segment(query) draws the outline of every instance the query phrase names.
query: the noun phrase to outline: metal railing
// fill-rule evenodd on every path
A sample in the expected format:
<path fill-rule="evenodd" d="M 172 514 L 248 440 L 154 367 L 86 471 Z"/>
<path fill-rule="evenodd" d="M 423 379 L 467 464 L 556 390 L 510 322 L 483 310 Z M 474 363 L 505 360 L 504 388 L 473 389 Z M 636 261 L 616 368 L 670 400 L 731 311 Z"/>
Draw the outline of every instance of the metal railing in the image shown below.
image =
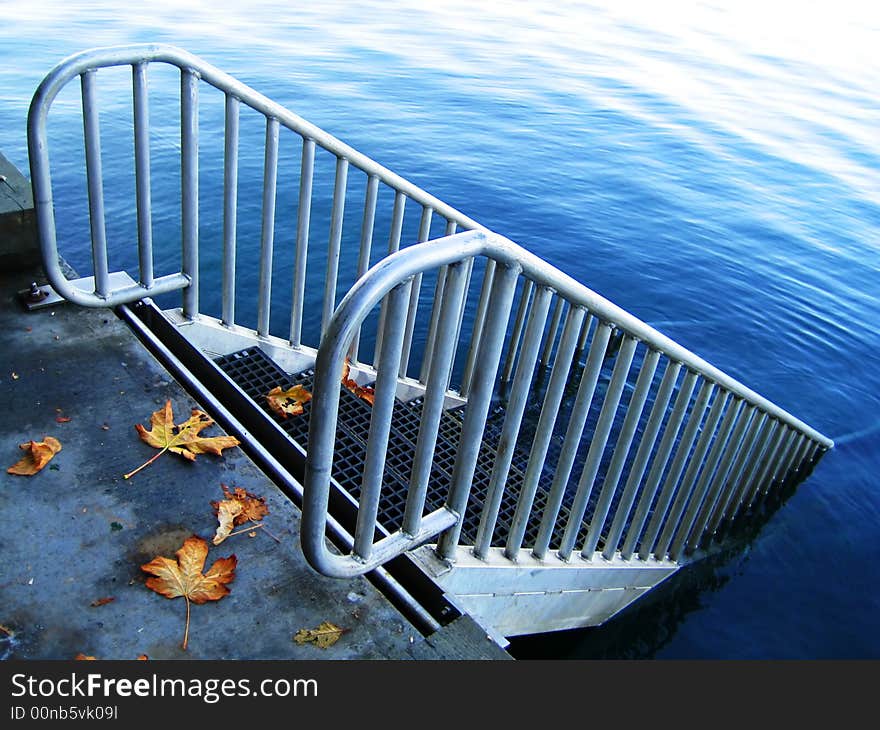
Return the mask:
<path fill-rule="evenodd" d="M 509 381 L 488 489 L 479 509 L 474 555 L 484 558 L 501 537 L 505 556 L 514 561 L 525 546 L 540 560 L 552 549 L 565 561 L 579 548 L 581 559 L 592 561 L 601 542 L 601 556 L 649 559 L 680 561 L 726 522 L 750 507 L 773 483 L 785 480 L 834 444 L 827 438 L 676 343 L 519 246 L 494 233 L 476 230 L 413 246 L 384 259 L 355 284 L 332 317 L 317 357 L 303 509 L 303 548 L 312 565 L 325 574 L 343 576 L 362 572 L 435 537 L 440 558 L 451 558 L 458 547 L 491 404 L 498 393 L 499 374 Z M 384 299 L 387 306 L 361 492 L 354 548 L 349 556 L 333 554 L 326 547 L 323 531 L 330 487 L 342 362 L 366 314 Z M 427 363 L 427 379 L 403 522 L 398 531 L 373 542 L 399 374 L 407 299 L 415 278 L 438 268 L 445 283 Z M 467 401 L 452 477 L 442 506 L 424 515 L 441 414 L 448 395 L 465 393 Z M 464 278 L 476 259 L 488 259 L 470 342 L 458 342 Z M 500 530 L 499 508 L 507 488 L 514 450 L 525 441 L 528 455 L 512 521 Z M 533 431 L 523 437 L 523 412 L 545 367 L 551 368 Z M 466 344 L 468 355 L 458 390 L 450 390 L 456 352 Z M 561 407 L 565 389 L 575 379 L 576 394 L 564 420 Z M 570 482 L 580 447 L 587 448 L 576 483 Z M 550 464 L 547 450 L 555 433 L 563 441 Z M 532 544 L 523 545 L 527 527 L 538 532 Z M 599 408 L 590 432 L 584 431 L 593 408 Z M 613 358 L 610 374 L 602 378 L 603 363 Z M 543 509 L 535 509 L 538 490 L 544 492 Z M 519 281 L 519 304 L 510 322 Z M 607 385 L 599 407 L 599 383 Z M 586 352 L 586 362 L 579 368 L 580 352 Z"/>
<path fill-rule="evenodd" d="M 199 86 L 202 81 L 224 93 L 222 283 L 221 324 L 235 329 L 240 107 L 249 106 L 265 118 L 261 197 L 255 342 L 270 337 L 273 266 L 278 182 L 279 136 L 284 129 L 302 138 L 286 346 L 302 350 L 308 251 L 315 237 L 311 217 L 316 151 L 324 150 L 335 158 L 317 351 L 303 507 L 302 546 L 311 564 L 326 575 L 360 574 L 415 546 L 436 540 L 439 557 L 452 559 L 467 519 L 477 524 L 471 549 L 482 559 L 497 545 L 511 561 L 525 549 L 539 559 L 605 559 L 681 561 L 775 485 L 803 470 L 834 443 L 793 416 L 523 248 L 494 233 L 216 68 L 177 48 L 148 45 L 88 51 L 65 60 L 48 75 L 35 94 L 29 118 L 29 148 L 39 236 L 46 273 L 60 295 L 85 306 L 112 306 L 180 289 L 183 318 L 199 319 Z M 114 290 L 110 278 L 96 82 L 99 68 L 130 65 L 139 283 Z M 95 291 L 86 291 L 66 280 L 59 266 L 47 138 L 48 109 L 65 84 L 79 78 L 81 91 Z M 375 376 L 375 394 L 365 451 L 353 548 L 348 555 L 333 554 L 324 541 L 344 358 L 357 358 L 365 321 L 376 314 L 374 361 L 364 363 Z M 148 70 L 156 62 L 180 69 L 181 271 L 156 276 L 154 270 Z M 417 385 L 422 397 L 400 528 L 375 540 L 396 400 L 404 383 Z M 354 168 L 365 175 L 363 214 L 359 218 L 355 283 L 337 306 L 336 293 L 343 250 L 346 191 Z M 464 408 L 448 483 L 437 485 L 433 470 L 441 422 L 452 404 Z M 370 268 L 380 184 L 392 189 L 387 255 Z M 418 204 L 418 233 L 410 238 L 403 234 L 407 201 Z M 484 495 L 472 500 L 477 469 L 489 472 Z M 421 291 L 424 281 L 434 282 L 433 298 Z M 512 515 L 501 520 L 502 507 L 513 501 Z M 431 235 L 437 217 L 443 237 Z"/>
<path fill-rule="evenodd" d="M 307 254 L 317 235 L 311 226 L 316 150 L 324 150 L 336 160 L 327 249 L 327 267 L 321 309 L 321 333 L 325 330 L 335 306 L 346 192 L 352 169 L 365 175 L 363 211 L 358 245 L 356 278 L 369 268 L 377 219 L 380 185 L 394 191 L 386 252 L 392 253 L 409 241 L 402 241 L 405 207 L 409 200 L 418 207 L 419 225 L 416 241 L 428 240 L 433 226 L 444 234 L 483 228 L 480 224 L 224 72 L 182 49 L 162 44 L 102 48 L 81 52 L 63 61 L 48 74 L 35 92 L 28 117 L 28 143 L 39 241 L 47 277 L 59 294 L 79 305 L 97 307 L 113 306 L 180 290 L 184 317 L 199 316 L 200 202 L 199 128 L 200 86 L 207 84 L 225 95 L 223 184 L 222 289 L 221 321 L 228 326 L 236 325 L 237 218 L 239 194 L 240 120 L 242 107 L 250 108 L 265 117 L 265 126 L 256 335 L 269 336 L 275 235 L 280 222 L 276 221 L 280 131 L 287 130 L 300 138 L 301 159 L 296 217 L 288 339 L 293 348 L 302 346 Z M 114 289 L 110 282 L 98 93 L 100 69 L 130 65 L 133 133 L 132 163 L 135 171 L 138 263 L 137 284 Z M 67 280 L 59 264 L 47 126 L 50 107 L 65 86 L 78 79 L 80 83 L 94 283 L 94 291 L 85 291 Z M 154 260 L 149 89 L 150 68 L 157 64 L 179 68 L 180 162 L 181 190 L 180 209 L 181 269 L 177 272 L 155 277 Z M 421 282 L 415 281 L 407 311 L 406 352 L 411 347 Z M 351 350 L 352 359 L 358 362 L 358 337 Z"/>

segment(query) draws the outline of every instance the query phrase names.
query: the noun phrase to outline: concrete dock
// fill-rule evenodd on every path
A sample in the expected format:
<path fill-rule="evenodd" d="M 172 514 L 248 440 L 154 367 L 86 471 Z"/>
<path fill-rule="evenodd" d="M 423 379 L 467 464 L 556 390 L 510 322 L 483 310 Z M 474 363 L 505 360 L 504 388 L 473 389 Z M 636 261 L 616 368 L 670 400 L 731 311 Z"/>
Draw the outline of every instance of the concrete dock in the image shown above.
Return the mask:
<path fill-rule="evenodd" d="M 29 313 L 17 295 L 33 281 L 44 283 L 35 253 L 30 192 L 25 180 L 0 156 L 4 195 L 0 195 L 0 455 L 0 510 L 5 524 L 0 536 L 0 659 L 71 659 L 80 653 L 102 659 L 294 659 L 425 659 L 510 658 L 472 621 L 464 616 L 426 639 L 366 578 L 339 580 L 318 575 L 306 564 L 299 546 L 299 510 L 237 447 L 218 455 L 200 454 L 194 463 L 168 452 L 128 481 L 122 477 L 157 452 L 139 439 L 134 424 L 149 426 L 151 414 L 171 399 L 177 424 L 183 422 L 197 405 L 111 311 L 81 309 L 65 302 Z M 218 601 L 192 606 L 188 650 L 181 649 L 186 609 L 184 599 L 167 599 L 147 588 L 140 566 L 157 556 L 172 557 L 190 534 L 210 541 L 218 524 L 210 502 L 224 498 L 220 484 L 239 487 L 265 498 L 270 511 L 262 528 L 231 537 L 209 551 L 206 568 L 217 558 L 235 554 L 238 562 L 229 595 Z M 42 471 L 32 476 L 9 475 L 5 470 L 21 458 L 20 444 L 50 436 L 57 438 L 63 448 Z M 345 630 L 337 642 L 326 649 L 292 640 L 298 630 L 315 628 L 326 620 Z M 204 435 L 222 435 L 215 424 Z"/>

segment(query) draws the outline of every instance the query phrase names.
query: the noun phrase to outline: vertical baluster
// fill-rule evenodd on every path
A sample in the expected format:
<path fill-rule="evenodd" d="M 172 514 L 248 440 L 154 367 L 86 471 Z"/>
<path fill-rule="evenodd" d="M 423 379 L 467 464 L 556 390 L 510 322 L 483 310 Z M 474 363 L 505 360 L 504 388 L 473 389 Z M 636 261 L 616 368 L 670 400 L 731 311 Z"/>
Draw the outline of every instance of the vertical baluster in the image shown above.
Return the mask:
<path fill-rule="evenodd" d="M 475 543 L 474 552 L 477 557 L 486 558 L 491 544 L 523 415 L 532 386 L 532 379 L 552 294 L 548 287 L 538 286 L 524 337 L 522 354 L 514 379 L 506 409 L 506 413 L 480 520 Z"/>
<path fill-rule="evenodd" d="M 624 467 L 625 462 L 630 450 L 635 431 L 641 416 L 660 356 L 658 351 L 649 348 L 642 363 L 634 390 L 626 409 L 626 415 L 616 442 L 612 458 L 603 481 L 602 489 L 590 521 L 590 526 L 582 550 L 582 557 L 591 560 L 597 545 Z"/>
<path fill-rule="evenodd" d="M 694 493 L 703 484 L 697 480 L 701 473 L 704 477 L 712 465 L 706 465 L 706 455 L 710 445 L 717 432 L 718 425 L 730 398 L 729 391 L 720 391 L 715 398 L 693 452 L 679 489 L 654 550 L 656 559 L 663 559 L 669 554 L 672 541 L 686 508 L 695 500 Z"/>
<path fill-rule="evenodd" d="M 787 427 L 787 432 L 784 440 L 770 466 L 766 479 L 766 483 L 761 491 L 766 494 L 774 483 L 781 483 L 784 479 L 784 470 L 789 459 L 796 439 L 799 435 L 797 431 L 791 427 Z"/>
<path fill-rule="evenodd" d="M 580 358 L 581 358 L 586 347 L 586 343 L 589 335 L 592 317 L 588 317 L 583 324 L 573 358 L 573 362 L 579 362 Z"/>
<path fill-rule="evenodd" d="M 440 310 L 444 297 L 448 267 L 444 266 L 440 268 L 435 286 L 434 298 L 424 354 L 422 360 L 419 378 L 420 382 L 425 383 L 432 359 L 439 320 Z M 462 296 L 466 296 L 466 289 Z"/>
<path fill-rule="evenodd" d="M 433 354 L 433 349 L 438 323 L 439 309 L 443 296 L 447 267 L 442 267 L 438 274 L 435 290 L 425 349 L 419 374 L 419 379 L 423 384 L 426 380 L 428 371 Z M 466 300 L 469 281 L 473 265 L 473 258 L 466 263 L 467 269 L 462 297 L 463 301 L 460 309 L 458 325 L 453 343 L 453 349 L 457 349 L 461 324 L 465 309 L 464 300 Z M 450 236 L 455 234 L 457 226 L 455 222 L 447 219 L 444 236 Z M 453 363 L 456 353 L 453 351 Z"/>
<path fill-rule="evenodd" d="M 323 336 L 335 308 L 335 303 L 344 211 L 348 169 L 348 160 L 338 156 L 336 164 L 336 173 L 332 205 L 331 222 L 328 245 L 328 253 L 327 268 L 322 313 L 321 335 Z"/>
<path fill-rule="evenodd" d="M 96 295 L 106 298 L 110 293 L 108 258 L 105 224 L 105 216 L 102 171 L 100 133 L 95 83 L 96 70 L 88 70 L 81 75 L 82 100 L 90 224 L 95 285 Z"/>
<path fill-rule="evenodd" d="M 708 517 L 708 512 L 711 508 L 710 502 L 719 477 L 723 479 L 726 474 L 719 464 L 724 453 L 734 454 L 735 446 L 728 443 L 731 431 L 739 417 L 743 404 L 741 399 L 734 397 L 733 403 L 729 405 L 711 447 L 704 467 L 686 510 L 685 515 L 673 538 L 670 553 L 673 560 L 679 561 L 684 551 L 688 539 L 692 532 L 697 539 L 703 528 L 698 525 L 701 515 Z M 695 532 L 694 527 L 700 527 Z"/>
<path fill-rule="evenodd" d="M 563 299 L 558 296 L 553 313 L 550 326 L 547 333 L 544 348 L 541 354 L 540 367 L 546 367 L 550 360 L 558 329 L 561 318 L 563 306 Z"/>
<path fill-rule="evenodd" d="M 621 549 L 621 557 L 626 560 L 631 559 L 654 500 L 661 477 L 666 466 L 679 431 L 698 376 L 694 371 L 687 370 L 683 380 L 668 420 L 643 489 Z M 659 392 L 655 405 L 657 421 L 655 428 L 660 428 L 671 394 L 665 396 L 666 403 L 661 405 L 662 400 Z M 680 363 L 671 362 L 664 377 L 669 376 L 673 384 L 681 367 Z M 630 476 L 636 490 L 642 474 L 636 475 L 635 466 Z M 656 416 L 652 410 L 651 421 Z M 610 558 L 606 548 L 605 558 Z M 659 391 L 663 392 L 665 381 Z"/>
<path fill-rule="evenodd" d="M 262 218 L 258 304 L 257 333 L 263 338 L 269 335 L 274 237 L 279 133 L 279 120 L 269 117 L 266 122 L 264 168 L 262 206 Z"/>
<path fill-rule="evenodd" d="M 290 344 L 297 349 L 301 346 L 303 313 L 306 281 L 306 270 L 308 249 L 315 152 L 315 141 L 304 137 L 302 150 L 295 259 L 290 330 Z"/>
<path fill-rule="evenodd" d="M 571 307 L 568 312 L 559 346 L 542 406 L 536 430 L 505 549 L 505 555 L 512 560 L 516 560 L 526 531 L 538 486 L 569 374 L 571 361 L 579 331 L 585 315 L 585 310 L 579 307 Z"/>
<path fill-rule="evenodd" d="M 422 274 L 418 273 L 414 278 L 411 291 L 406 323 L 406 329 L 404 338 L 400 377 L 407 377 L 409 361 L 418 310 L 422 279 Z M 418 242 L 428 241 L 433 211 L 429 206 L 423 206 L 418 235 Z"/>
<path fill-rule="evenodd" d="M 761 419 L 754 405 L 748 404 L 740 419 L 740 424 L 743 429 L 736 455 L 715 505 L 708 523 L 707 534 L 714 535 L 721 519 L 727 508 L 745 464 L 754 444 L 757 433 L 756 427 Z"/>
<path fill-rule="evenodd" d="M 470 389 L 470 384 L 474 374 L 474 370 L 477 362 L 477 354 L 481 345 L 490 293 L 492 291 L 493 281 L 495 274 L 496 264 L 494 260 L 488 260 L 485 270 L 480 298 L 477 306 L 471 340 L 462 377 L 460 393 L 463 397 L 467 396 Z"/>
<path fill-rule="evenodd" d="M 460 516 L 459 522 L 440 536 L 438 543 L 438 554 L 441 559 L 448 559 L 453 556 L 457 547 L 474 473 L 476 466 L 491 398 L 494 390 L 507 323 L 520 269 L 501 265 L 495 275 L 486 318 L 486 334 L 482 339 L 479 353 L 480 369 L 474 374 L 471 392 L 468 402 L 446 507 Z"/>
<path fill-rule="evenodd" d="M 237 219 L 238 157 L 240 103 L 237 98 L 227 93 L 225 103 L 224 175 L 223 261 L 222 300 L 222 322 L 231 327 L 235 322 L 235 285 L 236 263 Z"/>
<path fill-rule="evenodd" d="M 181 69 L 181 127 L 182 223 L 182 272 L 190 278 L 190 284 L 183 292 L 183 315 L 191 320 L 198 314 L 199 300 L 199 222 L 198 199 L 199 176 L 198 159 L 198 78 L 195 72 L 185 69 Z"/>
<path fill-rule="evenodd" d="M 639 558 L 646 561 L 649 557 L 671 501 L 700 426 L 710 398 L 715 389 L 715 384 L 704 380 L 697 395 L 680 441 L 675 451 L 675 455 L 667 473 L 651 518 L 640 543 Z"/>
<path fill-rule="evenodd" d="M 412 535 L 416 534 L 420 527 L 431 471 L 439 426 L 443 410 L 452 362 L 453 346 L 466 271 L 466 263 L 460 262 L 448 267 L 448 285 L 445 290 L 438 323 L 435 355 L 430 361 L 418 435 L 402 527 L 403 531 Z"/>
<path fill-rule="evenodd" d="M 629 335 L 624 335 L 624 340 L 616 359 L 611 378 L 600 413 L 564 531 L 558 556 L 564 560 L 569 559 L 582 523 L 600 464 L 612 427 L 638 341 Z"/>
<path fill-rule="evenodd" d="M 604 322 L 599 322 L 596 327 L 585 367 L 583 371 L 551 486 L 543 512 L 532 555 L 543 560 L 549 547 L 568 482 L 589 412 L 613 326 Z"/>
<path fill-rule="evenodd" d="M 764 413 L 765 417 L 760 435 L 756 438 L 756 442 L 752 457 L 744 472 L 741 483 L 737 488 L 736 498 L 731 501 L 728 518 L 732 520 L 742 507 L 746 509 L 750 506 L 750 498 L 752 487 L 760 472 L 762 464 L 768 450 L 772 445 L 779 426 L 779 422 Z"/>
<path fill-rule="evenodd" d="M 140 283 L 146 288 L 152 288 L 154 279 L 152 241 L 151 202 L 149 119 L 147 80 L 147 62 L 140 62 L 132 65 L 133 79 L 133 106 L 135 161 L 139 268 Z"/>
<path fill-rule="evenodd" d="M 649 458 L 658 437 L 660 427 L 670 400 L 674 386 L 682 365 L 674 361 L 668 361 L 638 448 L 607 536 L 602 554 L 605 559 L 610 560 L 614 555 L 627 520 Z"/>
<path fill-rule="evenodd" d="M 406 198 L 404 193 L 397 191 L 395 197 L 392 214 L 391 228 L 389 236 L 388 251 L 389 255 L 398 251 L 400 247 L 400 243 L 404 218 Z M 381 347 L 382 338 L 384 335 L 387 306 L 385 301 L 383 300 L 380 310 L 374 353 L 374 363 L 378 358 L 378 354 Z"/>
<path fill-rule="evenodd" d="M 501 378 L 501 383 L 506 383 L 510 381 L 516 359 L 526 315 L 531 297 L 533 282 L 529 279 L 525 279 L 518 306 L 503 368 Z"/>
<path fill-rule="evenodd" d="M 384 344 L 377 358 L 377 376 L 375 384 L 375 398 L 371 411 L 370 426 L 362 477 L 360 498 L 354 538 L 354 553 L 364 560 L 368 559 L 372 548 L 383 478 L 389 436 L 397 388 L 397 376 L 404 329 L 403 325 L 408 301 L 410 281 L 395 286 L 386 297 L 389 312 L 388 331 L 383 339 Z"/>
<path fill-rule="evenodd" d="M 379 180 L 377 176 L 369 175 L 365 195 L 364 212 L 362 221 L 357 270 L 357 279 L 360 279 L 369 268 L 371 250 L 374 227 Z M 349 354 L 352 361 L 358 362 L 359 345 L 361 334 L 360 326 L 353 339 Z"/>
<path fill-rule="evenodd" d="M 760 466 L 749 490 L 746 505 L 750 508 L 756 501 L 759 494 L 766 490 L 769 485 L 770 480 L 775 464 L 777 456 L 788 435 L 788 426 L 778 421 L 778 424 L 772 439 L 762 457 Z"/>
<path fill-rule="evenodd" d="M 801 443 L 797 453 L 793 461 L 792 467 L 795 475 L 799 475 L 803 468 L 804 464 L 807 459 L 807 455 L 812 445 L 811 439 L 805 435 L 801 439 Z"/>

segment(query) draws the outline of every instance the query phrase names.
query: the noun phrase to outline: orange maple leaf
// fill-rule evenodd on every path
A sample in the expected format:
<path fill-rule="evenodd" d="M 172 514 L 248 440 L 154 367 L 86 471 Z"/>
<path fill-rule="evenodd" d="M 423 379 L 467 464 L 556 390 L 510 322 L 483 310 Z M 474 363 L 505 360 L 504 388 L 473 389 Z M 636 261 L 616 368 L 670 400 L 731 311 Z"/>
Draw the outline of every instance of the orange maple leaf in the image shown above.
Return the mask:
<path fill-rule="evenodd" d="M 221 484 L 224 494 L 225 500 L 211 502 L 219 521 L 219 525 L 213 540 L 213 544 L 217 545 L 230 536 L 233 527 L 249 521 L 256 523 L 260 522 L 269 512 L 265 498 L 257 496 L 240 487 L 235 487 L 232 492 L 225 484 Z"/>
<path fill-rule="evenodd" d="M 295 416 L 303 414 L 304 410 L 303 405 L 312 399 L 312 394 L 301 385 L 295 385 L 283 391 L 279 385 L 273 388 L 265 397 L 269 406 L 276 414 L 285 419 L 290 415 Z"/>
<path fill-rule="evenodd" d="M 202 437 L 199 432 L 215 423 L 208 415 L 199 409 L 193 409 L 191 417 L 181 425 L 175 425 L 172 410 L 171 401 L 167 400 L 164 408 L 155 411 L 151 417 L 151 431 L 140 424 L 134 425 L 142 441 L 161 450 L 138 468 L 122 477 L 127 480 L 167 451 L 176 453 L 193 462 L 198 454 L 207 453 L 221 455 L 223 449 L 239 445 L 239 441 L 233 436 Z"/>
<path fill-rule="evenodd" d="M 186 599 L 186 620 L 182 648 L 186 651 L 188 640 L 191 603 L 201 604 L 222 599 L 230 592 L 226 585 L 234 580 L 237 561 L 236 555 L 217 559 L 206 573 L 202 573 L 208 552 L 208 543 L 195 535 L 185 539 L 182 547 L 176 552 L 177 561 L 160 556 L 141 566 L 141 570 L 153 576 L 145 581 L 147 587 L 165 597 L 171 599 L 182 596 Z"/>
<path fill-rule="evenodd" d="M 348 358 L 345 358 L 344 367 L 341 380 L 343 386 L 352 393 L 372 406 L 374 402 L 374 389 L 369 386 L 361 386 L 353 379 L 349 378 L 350 370 L 350 363 Z"/>
<path fill-rule="evenodd" d="M 48 463 L 62 448 L 61 443 L 56 439 L 47 435 L 42 442 L 37 442 L 32 440 L 26 443 L 20 444 L 19 448 L 26 452 L 25 456 L 15 464 L 7 469 L 9 474 L 28 476 L 34 475 L 44 468 Z"/>

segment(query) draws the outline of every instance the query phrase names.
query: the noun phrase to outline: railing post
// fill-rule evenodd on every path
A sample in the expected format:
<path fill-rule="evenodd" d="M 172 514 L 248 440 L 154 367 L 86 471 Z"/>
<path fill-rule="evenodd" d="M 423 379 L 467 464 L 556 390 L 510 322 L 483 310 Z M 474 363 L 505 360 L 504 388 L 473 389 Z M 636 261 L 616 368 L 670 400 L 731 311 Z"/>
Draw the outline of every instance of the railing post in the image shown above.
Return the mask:
<path fill-rule="evenodd" d="M 518 267 L 501 265 L 495 273 L 490 297 L 488 296 L 485 334 L 480 338 L 479 357 L 480 367 L 474 374 L 448 499 L 446 508 L 459 516 L 458 522 L 440 536 L 437 549 L 440 558 L 448 560 L 452 558 L 457 547 L 472 480 L 482 441 L 482 436 L 499 366 L 500 358 L 517 279 L 520 272 Z"/>
<path fill-rule="evenodd" d="M 144 61 L 132 65 L 134 138 L 135 148 L 135 170 L 137 213 L 139 268 L 140 281 L 147 290 L 153 286 L 153 269 L 150 166 L 150 139 L 147 80 L 147 65 Z"/>
<path fill-rule="evenodd" d="M 262 220 L 260 258 L 260 272 L 258 302 L 257 335 L 266 338 L 269 334 L 271 303 L 271 293 L 274 241 L 275 215 L 279 134 L 279 125 L 277 120 L 273 118 L 266 119 L 264 170 L 262 205 Z"/>
<path fill-rule="evenodd" d="M 235 292 L 238 184 L 238 157 L 240 102 L 234 95 L 227 93 L 225 107 L 224 164 L 224 194 L 223 243 L 222 322 L 229 327 L 235 323 Z"/>
<path fill-rule="evenodd" d="M 110 293 L 108 258 L 106 234 L 100 135 L 95 83 L 96 70 L 88 70 L 81 75 L 82 100 L 90 223 L 95 285 L 95 294 L 106 299 Z"/>
<path fill-rule="evenodd" d="M 403 339 L 406 307 L 408 303 L 410 280 L 396 286 L 387 296 L 389 317 L 388 328 L 377 363 L 377 376 L 375 384 L 375 398 L 372 409 L 361 487 L 361 492 L 355 532 L 354 552 L 362 560 L 369 559 L 373 544 L 379 501 L 381 493 L 388 441 L 396 396 L 399 363 Z"/>
<path fill-rule="evenodd" d="M 198 201 L 199 197 L 198 134 L 198 75 L 192 69 L 181 69 L 181 152 L 182 202 L 181 206 L 182 222 L 182 272 L 190 279 L 190 284 L 183 292 L 183 313 L 189 320 L 197 316 L 199 307 L 199 220 Z"/>

